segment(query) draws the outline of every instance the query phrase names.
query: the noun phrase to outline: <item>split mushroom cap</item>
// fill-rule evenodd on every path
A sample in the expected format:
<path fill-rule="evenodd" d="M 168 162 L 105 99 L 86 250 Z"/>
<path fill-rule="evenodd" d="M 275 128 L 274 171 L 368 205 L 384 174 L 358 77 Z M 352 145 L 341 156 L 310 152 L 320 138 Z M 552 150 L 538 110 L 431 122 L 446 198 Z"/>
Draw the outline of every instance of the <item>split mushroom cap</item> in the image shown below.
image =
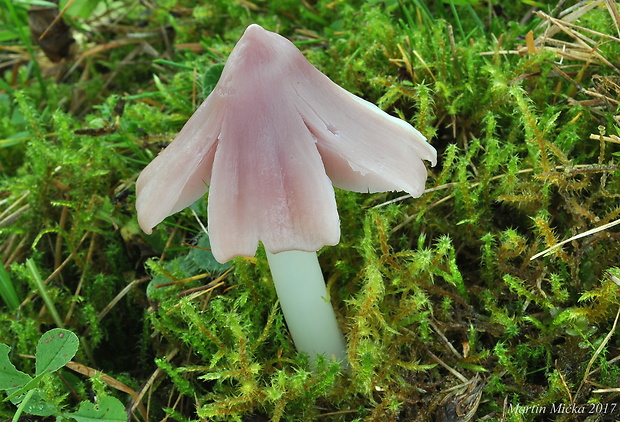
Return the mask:
<path fill-rule="evenodd" d="M 254 256 L 259 240 L 271 254 L 289 250 L 316 251 L 325 245 L 339 243 L 340 231 L 333 186 L 357 192 L 404 191 L 415 197 L 422 195 L 427 174 L 423 159 L 436 164 L 436 151 L 417 130 L 405 122 L 387 114 L 374 105 L 344 90 L 310 64 L 290 40 L 256 25 L 250 25 L 232 51 L 215 88 L 186 124 L 172 143 L 146 167 L 137 180 L 137 212 L 140 225 L 147 234 L 165 218 L 192 204 L 209 190 L 208 205 L 208 228 L 213 254 L 220 263 L 237 256 Z"/>

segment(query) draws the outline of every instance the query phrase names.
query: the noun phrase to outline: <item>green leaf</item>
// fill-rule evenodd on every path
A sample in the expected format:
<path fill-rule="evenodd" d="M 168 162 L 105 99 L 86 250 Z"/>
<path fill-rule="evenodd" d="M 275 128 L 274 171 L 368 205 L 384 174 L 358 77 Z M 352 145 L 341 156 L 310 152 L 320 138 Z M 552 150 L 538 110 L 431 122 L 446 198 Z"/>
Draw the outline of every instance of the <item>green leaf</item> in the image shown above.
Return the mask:
<path fill-rule="evenodd" d="M 66 12 L 69 16 L 79 18 L 85 19 L 90 18 L 99 4 L 99 0 L 83 0 L 73 2 L 69 7 Z M 68 2 L 68 0 L 60 1 L 59 7 L 64 8 Z"/>
<path fill-rule="evenodd" d="M 193 71 L 194 67 L 168 60 L 164 59 L 157 59 L 153 60 L 153 64 L 154 63 L 171 66 L 185 70 Z"/>
<path fill-rule="evenodd" d="M 117 399 L 113 397 L 103 396 L 97 404 L 86 402 L 82 402 L 77 412 L 65 414 L 63 416 L 77 420 L 79 422 L 90 422 L 99 421 L 114 422 L 116 421 L 123 422 L 127 420 L 127 416 L 123 404 Z"/>
<path fill-rule="evenodd" d="M 168 95 L 168 92 L 166 88 L 157 74 L 153 74 L 153 79 L 158 90 L 165 95 Z"/>
<path fill-rule="evenodd" d="M 43 375 L 41 375 L 29 380 L 28 382 L 18 387 L 7 390 L 8 396 L 4 401 L 9 400 L 15 404 L 21 403 L 23 396 L 31 390 L 35 389 Z"/>
<path fill-rule="evenodd" d="M 49 416 L 58 412 L 54 404 L 49 401 L 38 388 L 35 388 L 39 381 L 40 377 L 32 379 L 30 376 L 16 369 L 9 359 L 8 354 L 10 347 L 4 344 L 0 343 L 0 388 L 7 391 L 8 396 L 4 401 L 10 400 L 14 404 L 21 407 L 22 411 L 30 415 L 43 416 Z M 20 406 L 25 397 L 29 400 Z"/>
<path fill-rule="evenodd" d="M 482 366 L 465 362 L 462 362 L 458 365 L 466 369 L 468 369 L 477 372 L 488 372 L 488 370 Z"/>
<path fill-rule="evenodd" d="M 207 235 L 203 235 L 198 242 L 195 249 L 194 247 L 189 255 L 190 255 L 196 265 L 201 269 L 207 271 L 214 271 L 212 272 L 224 271 L 230 267 L 230 263 L 221 264 L 215 260 L 211 251 L 211 247 L 209 238 Z"/>
<path fill-rule="evenodd" d="M 54 403 L 44 394 L 42 390 L 38 388 L 30 389 L 25 394 L 11 399 L 12 403 L 20 407 L 25 414 L 45 417 L 57 414 L 58 413 L 58 409 Z M 25 400 L 28 400 L 22 406 L 21 403 Z"/>
<path fill-rule="evenodd" d="M 203 95 L 206 97 L 212 91 L 219 80 L 224 67 L 224 63 L 216 63 L 218 64 L 211 65 L 206 71 L 204 75 L 203 82 Z"/>
<path fill-rule="evenodd" d="M 4 344 L 0 343 L 0 389 L 5 390 L 21 387 L 26 384 L 31 380 L 30 376 L 16 369 L 14 365 L 10 361 L 8 355 L 10 347 Z"/>
<path fill-rule="evenodd" d="M 59 6 L 58 5 L 51 1 L 39 0 L 21 0 L 14 3 L 18 6 L 34 6 L 45 7 L 56 8 Z"/>
<path fill-rule="evenodd" d="M 20 301 L 18 297 L 9 273 L 6 270 L 3 265 L 0 264 L 0 296 L 6 304 L 11 310 L 15 310 L 19 307 Z"/>
<path fill-rule="evenodd" d="M 36 264 L 32 258 L 28 258 L 26 261 L 26 266 L 30 272 L 33 280 L 38 290 L 40 295 L 48 309 L 48 311 L 52 317 L 57 326 L 63 327 L 63 323 L 56 309 L 54 302 L 48 293 L 46 285 L 44 283 Z"/>
<path fill-rule="evenodd" d="M 56 328 L 45 333 L 39 340 L 36 351 L 36 374 L 39 375 L 44 373 L 48 373 L 56 371 L 61 368 L 73 358 L 77 352 L 79 344 L 79 339 L 73 332 L 64 329 Z"/>
<path fill-rule="evenodd" d="M 17 32 L 10 29 L 4 29 L 0 30 L 0 42 L 4 42 L 12 40 L 16 40 L 19 39 L 19 35 Z"/>

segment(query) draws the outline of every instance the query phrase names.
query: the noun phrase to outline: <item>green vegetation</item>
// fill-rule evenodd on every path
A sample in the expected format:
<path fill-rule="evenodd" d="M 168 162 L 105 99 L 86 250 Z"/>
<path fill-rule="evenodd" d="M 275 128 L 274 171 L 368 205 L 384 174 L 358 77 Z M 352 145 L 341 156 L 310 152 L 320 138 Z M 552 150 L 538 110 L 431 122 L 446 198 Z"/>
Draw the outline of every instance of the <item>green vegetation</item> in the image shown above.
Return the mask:
<path fill-rule="evenodd" d="M 36 43 L 51 21 L 40 0 L 0 0 L 0 259 L 0 408 L 2 421 L 36 412 L 29 403 L 43 403 L 58 419 L 121 420 L 113 414 L 121 402 L 134 420 L 293 421 L 439 421 L 458 420 L 515 421 L 556 420 L 620 420 L 620 339 L 617 328 L 620 305 L 620 236 L 614 223 L 620 219 L 620 111 L 620 10 L 614 2 L 491 2 L 471 0 L 319 0 L 308 2 L 281 0 L 149 1 L 101 0 L 70 6 L 62 15 L 65 26 L 46 42 Z M 305 356 L 296 353 L 279 309 L 263 250 L 254 258 L 238 258 L 223 266 L 214 261 L 197 218 L 206 221 L 205 200 L 171 217 L 146 237 L 136 223 L 134 183 L 140 171 L 174 136 L 213 87 L 234 44 L 249 23 L 258 23 L 293 40 L 309 60 L 338 84 L 417 126 L 439 152 L 439 165 L 429 169 L 428 191 L 419 199 L 402 197 L 402 193 L 366 194 L 336 191 L 342 230 L 341 244 L 321 250 L 319 258 L 349 347 L 350 372 L 342 374 L 338 365 L 320 361 L 312 371 Z M 39 338 L 59 334 L 61 328 L 76 334 L 75 349 L 43 369 Z M 6 388 L 4 373 L 16 376 L 19 382 Z"/>
<path fill-rule="evenodd" d="M 62 413 L 55 402 L 63 396 L 58 387 L 58 379 L 50 380 L 50 375 L 55 373 L 69 363 L 78 350 L 79 339 L 73 332 L 64 329 L 56 328 L 46 332 L 39 340 L 36 351 L 36 377 L 32 378 L 14 367 L 8 358 L 10 349 L 7 345 L 0 343 L 0 389 L 6 390 L 9 400 L 19 408 L 13 417 L 13 421 L 17 421 L 22 413 L 39 416 L 53 416 L 75 419 L 79 422 L 96 420 L 115 421 L 122 421 L 126 419 L 123 405 L 118 399 L 104 395 L 96 406 L 89 403 L 81 403 L 79 411 L 71 413 Z"/>

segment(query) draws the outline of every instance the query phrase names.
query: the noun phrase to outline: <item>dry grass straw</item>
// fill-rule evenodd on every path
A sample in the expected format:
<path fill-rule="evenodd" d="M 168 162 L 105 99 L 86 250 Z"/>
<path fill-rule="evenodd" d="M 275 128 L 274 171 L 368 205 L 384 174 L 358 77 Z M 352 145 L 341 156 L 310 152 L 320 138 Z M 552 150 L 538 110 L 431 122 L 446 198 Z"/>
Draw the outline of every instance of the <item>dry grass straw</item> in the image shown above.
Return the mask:
<path fill-rule="evenodd" d="M 562 60 L 577 60 L 589 63 L 594 60 L 598 60 L 614 70 L 620 75 L 620 70 L 599 53 L 599 45 L 604 42 L 620 42 L 620 19 L 615 2 L 608 0 L 596 0 L 594 1 L 583 1 L 562 11 L 557 18 L 540 11 L 535 12 L 543 21 L 535 31 L 541 33 L 534 41 L 534 48 L 542 50 L 552 51 L 558 54 Z M 609 35 L 575 24 L 577 20 L 596 9 L 602 7 L 606 8 L 618 33 L 619 37 Z M 562 33 L 568 35 L 573 41 L 561 40 L 556 36 Z M 524 52 L 531 49 L 533 45 L 527 45 L 519 51 Z"/>
<path fill-rule="evenodd" d="M 554 52 L 559 58 L 556 68 L 557 73 L 573 85 L 573 95 L 579 92 L 586 95 L 592 99 L 578 101 L 571 99 L 571 101 L 590 108 L 598 115 L 597 107 L 616 108 L 620 103 L 617 99 L 620 95 L 620 70 L 611 61 L 617 61 L 615 57 L 608 59 L 601 52 L 601 46 L 610 43 L 620 43 L 620 17 L 617 4 L 610 0 L 597 0 L 592 2 L 583 1 L 563 11 L 555 18 L 543 12 L 536 12 L 543 21 L 537 30 L 541 34 L 520 50 L 521 52 L 537 50 Z M 614 36 L 575 24 L 579 19 L 603 7 L 608 13 L 618 36 Z M 614 74 L 602 76 L 592 72 L 601 67 L 611 69 Z M 559 39 L 568 36 L 570 40 Z"/>
<path fill-rule="evenodd" d="M 517 51 L 521 54 L 534 54 L 543 51 L 550 51 L 560 57 L 554 68 L 560 76 L 572 84 L 574 88 L 571 94 L 582 93 L 592 98 L 585 100 L 568 99 L 571 103 L 588 107 L 596 114 L 601 114 L 600 108 L 616 110 L 620 102 L 620 69 L 600 53 L 600 46 L 606 43 L 620 43 L 620 16 L 617 3 L 611 0 L 596 0 L 594 1 L 582 1 L 560 12 L 554 17 L 541 11 L 534 12 L 543 20 L 535 31 L 540 34 L 534 38 L 534 31 L 530 32 L 526 38 L 526 44 Z M 602 8 L 607 10 L 618 36 L 606 34 L 576 24 L 579 19 L 596 10 Z M 531 257 L 533 260 L 550 252 L 571 241 L 594 234 L 620 224 L 620 220 L 615 220 L 562 241 Z M 620 138 L 614 135 L 605 136 L 604 133 L 590 134 L 589 139 L 620 144 Z M 593 70 L 603 66 L 611 70 L 618 75 L 604 75 L 592 74 Z M 615 116 L 615 120 L 620 123 L 620 116 Z M 585 87 L 586 83 L 592 86 Z"/>
<path fill-rule="evenodd" d="M 541 24 L 526 37 L 526 45 L 517 50 L 520 54 L 533 53 L 544 51 L 555 53 L 559 58 L 555 68 L 558 74 L 574 86 L 573 94 L 580 92 L 589 96 L 593 100 L 578 101 L 579 104 L 590 107 L 595 106 L 606 105 L 615 107 L 620 103 L 617 99 L 620 95 L 620 69 L 611 62 L 616 61 L 615 57 L 608 59 L 601 51 L 601 46 L 610 43 L 620 43 L 620 17 L 617 4 L 610 0 L 597 0 L 593 1 L 583 1 L 559 13 L 557 18 L 541 11 L 535 12 L 542 20 Z M 587 15 L 603 8 L 608 12 L 617 36 L 603 33 L 580 25 L 576 23 Z M 617 75 L 600 76 L 593 72 L 602 67 L 610 69 Z M 540 34 L 534 38 L 535 33 Z"/>

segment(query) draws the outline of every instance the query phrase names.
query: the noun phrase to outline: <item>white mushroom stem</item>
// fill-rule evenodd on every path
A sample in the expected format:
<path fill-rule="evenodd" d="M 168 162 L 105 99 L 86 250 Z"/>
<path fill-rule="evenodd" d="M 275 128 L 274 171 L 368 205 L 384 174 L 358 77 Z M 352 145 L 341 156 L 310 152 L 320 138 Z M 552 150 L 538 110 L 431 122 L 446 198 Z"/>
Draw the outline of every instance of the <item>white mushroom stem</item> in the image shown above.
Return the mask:
<path fill-rule="evenodd" d="M 307 353 L 313 364 L 318 356 L 323 354 L 326 358 L 342 362 L 344 367 L 348 366 L 345 339 L 338 326 L 335 314 L 328 295 L 316 252 L 288 251 L 272 254 L 267 251 L 267 257 L 277 293 L 284 316 L 295 345 L 299 351 Z"/>

